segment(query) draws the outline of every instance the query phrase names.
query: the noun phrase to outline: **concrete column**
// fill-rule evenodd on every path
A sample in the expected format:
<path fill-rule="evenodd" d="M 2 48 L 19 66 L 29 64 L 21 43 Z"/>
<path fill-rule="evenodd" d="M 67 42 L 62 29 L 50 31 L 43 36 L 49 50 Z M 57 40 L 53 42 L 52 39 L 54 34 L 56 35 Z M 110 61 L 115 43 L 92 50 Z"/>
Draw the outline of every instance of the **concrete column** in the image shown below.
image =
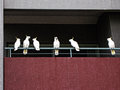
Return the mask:
<path fill-rule="evenodd" d="M 0 90 L 3 90 L 3 0 L 0 0 Z"/>

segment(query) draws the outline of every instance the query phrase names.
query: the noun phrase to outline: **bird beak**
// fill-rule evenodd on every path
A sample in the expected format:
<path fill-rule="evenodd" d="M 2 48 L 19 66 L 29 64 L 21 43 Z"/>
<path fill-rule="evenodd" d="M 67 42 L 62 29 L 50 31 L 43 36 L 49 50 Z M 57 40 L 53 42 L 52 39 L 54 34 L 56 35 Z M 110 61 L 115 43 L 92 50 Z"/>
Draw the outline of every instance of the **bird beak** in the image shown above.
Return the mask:
<path fill-rule="evenodd" d="M 74 39 L 74 37 L 71 38 Z"/>
<path fill-rule="evenodd" d="M 36 38 L 37 40 L 37 37 Z"/>

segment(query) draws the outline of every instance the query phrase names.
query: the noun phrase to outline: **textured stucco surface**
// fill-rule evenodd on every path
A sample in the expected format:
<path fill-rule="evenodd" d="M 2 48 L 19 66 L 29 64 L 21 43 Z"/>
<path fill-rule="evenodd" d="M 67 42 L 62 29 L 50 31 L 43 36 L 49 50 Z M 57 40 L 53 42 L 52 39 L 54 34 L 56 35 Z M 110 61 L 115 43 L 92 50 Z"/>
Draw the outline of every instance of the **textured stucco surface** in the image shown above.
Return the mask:
<path fill-rule="evenodd" d="M 120 9 L 120 4 L 119 6 L 120 0 L 5 0 L 5 8 L 8 9 L 100 9 L 104 10 L 108 9 L 112 10 L 110 9 Z"/>
<path fill-rule="evenodd" d="M 113 9 L 120 9 L 120 0 L 112 0 L 111 4 Z"/>
<path fill-rule="evenodd" d="M 0 90 L 3 90 L 3 0 L 0 0 Z"/>
<path fill-rule="evenodd" d="M 15 58 L 5 58 L 5 90 L 120 90 L 120 58 L 91 58 L 80 58 L 82 57 L 75 58 L 77 57 L 70 58 L 62 57 L 64 58 L 58 57 L 53 58 L 49 57 L 48 58 L 42 57 L 43 58 L 37 57 L 38 58 L 32 57 L 19 57 Z"/>

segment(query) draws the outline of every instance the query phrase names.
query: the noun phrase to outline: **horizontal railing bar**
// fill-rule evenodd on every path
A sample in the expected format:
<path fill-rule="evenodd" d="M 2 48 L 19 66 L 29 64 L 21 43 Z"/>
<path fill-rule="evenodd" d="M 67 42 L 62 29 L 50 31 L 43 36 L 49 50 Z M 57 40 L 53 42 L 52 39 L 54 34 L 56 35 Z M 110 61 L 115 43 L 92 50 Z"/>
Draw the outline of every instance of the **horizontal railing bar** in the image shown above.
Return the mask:
<path fill-rule="evenodd" d="M 96 54 L 101 55 L 102 54 L 111 55 L 111 53 L 89 53 L 89 55 L 98 55 Z M 45 54 L 52 54 L 54 53 L 28 53 L 29 55 L 33 55 L 31 54 L 35 55 L 36 54 L 36 55 Z M 86 55 L 86 53 L 73 53 L 71 54 L 82 55 Z M 14 54 L 18 55 L 16 54 L 24 54 L 22 53 L 12 53 L 12 55 Z M 70 54 L 68 53 L 58 53 L 61 54 Z M 120 53 L 116 53 L 116 55 L 120 55 Z"/>
<path fill-rule="evenodd" d="M 30 55 L 34 54 L 32 55 L 40 54 L 38 55 L 43 54 L 54 54 L 52 53 L 27 53 L 28 56 L 28 54 Z M 23 53 L 12 53 L 12 55 L 15 54 L 22 54 L 23 56 Z"/>
<path fill-rule="evenodd" d="M 74 56 L 74 54 L 78 55 L 76 54 L 83 55 L 88 55 L 86 54 L 91 55 L 111 55 L 111 53 L 86 53 L 88 54 L 84 53 L 72 53 Z M 115 53 L 115 55 L 120 55 L 120 53 Z"/>
<path fill-rule="evenodd" d="M 110 50 L 111 48 L 98 48 L 86 47 L 88 48 L 83 47 L 85 48 L 80 48 L 80 50 Z M 42 47 L 39 49 L 44 50 L 54 50 L 56 48 L 50 47 Z M 71 48 L 71 50 L 75 48 L 67 47 L 62 47 L 57 49 L 62 50 L 70 50 Z M 5 47 L 6 50 L 12 49 L 11 50 L 15 48 L 12 47 Z M 120 48 L 113 48 L 115 50 L 120 50 Z M 32 47 L 27 48 L 33 50 L 35 49 Z M 18 49 L 26 49 L 22 47 L 21 47 Z"/>
<path fill-rule="evenodd" d="M 56 48 L 50 47 L 41 47 L 40 49 L 47 50 L 45 49 L 49 50 L 47 49 L 51 50 L 54 50 Z M 70 48 L 66 47 L 67 48 L 63 47 L 65 48 L 57 48 L 60 49 L 69 49 L 67 50 L 71 49 L 75 49 L 74 48 Z M 12 47 L 6 47 L 4 48 L 9 50 L 10 49 L 15 49 Z M 36 49 L 32 47 L 28 47 L 30 48 L 26 48 L 29 49 Z M 20 47 L 19 49 L 26 49 L 21 47 Z"/>
<path fill-rule="evenodd" d="M 32 55 L 38 54 L 36 55 L 45 54 L 54 54 L 52 53 L 29 53 L 27 54 L 31 55 L 34 54 Z M 12 53 L 12 55 L 15 54 L 24 54 L 22 53 Z M 61 54 L 71 54 L 69 53 L 58 53 Z"/>

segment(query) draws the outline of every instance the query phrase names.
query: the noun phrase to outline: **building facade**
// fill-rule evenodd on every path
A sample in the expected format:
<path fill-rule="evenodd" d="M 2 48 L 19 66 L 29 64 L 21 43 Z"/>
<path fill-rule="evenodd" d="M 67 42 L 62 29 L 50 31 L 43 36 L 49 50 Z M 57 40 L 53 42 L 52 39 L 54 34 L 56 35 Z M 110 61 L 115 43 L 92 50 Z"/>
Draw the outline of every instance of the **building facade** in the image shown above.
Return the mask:
<path fill-rule="evenodd" d="M 119 40 L 120 32 L 120 0 L 0 0 L 0 90 L 3 90 L 4 74 L 4 63 L 3 65 L 4 57 L 4 46 L 6 46 L 7 42 L 14 42 L 13 37 L 10 37 L 17 33 L 16 28 L 21 27 L 26 27 L 26 30 L 29 26 L 29 25 L 34 24 L 33 26 L 33 28 L 35 24 L 55 24 L 76 25 L 81 25 L 82 29 L 84 29 L 86 30 L 85 34 L 90 28 L 92 30 L 90 34 L 93 36 L 98 33 L 99 33 L 98 36 L 92 38 L 89 34 L 89 40 L 86 39 L 86 42 L 82 42 L 85 43 L 89 41 L 90 41 L 95 44 L 97 43 L 100 47 L 106 47 L 107 43 L 105 38 L 112 37 L 116 44 L 116 47 L 120 48 L 120 38 Z M 118 63 L 120 59 L 118 57 Z M 17 24 L 19 26 L 14 26 Z M 26 24 L 28 24 L 28 26 L 27 28 Z M 89 28 L 84 28 L 87 26 Z M 48 36 L 49 38 L 49 34 L 48 32 Z M 27 33 L 23 31 L 25 30 L 22 31 L 25 33 Z M 93 31 L 94 33 L 94 34 L 92 33 Z M 44 38 L 42 37 L 41 37 L 39 38 Z M 57 25 L 56 28 L 57 30 Z M 46 30 L 47 31 L 48 27 Z M 14 29 L 13 31 L 11 30 Z"/>

